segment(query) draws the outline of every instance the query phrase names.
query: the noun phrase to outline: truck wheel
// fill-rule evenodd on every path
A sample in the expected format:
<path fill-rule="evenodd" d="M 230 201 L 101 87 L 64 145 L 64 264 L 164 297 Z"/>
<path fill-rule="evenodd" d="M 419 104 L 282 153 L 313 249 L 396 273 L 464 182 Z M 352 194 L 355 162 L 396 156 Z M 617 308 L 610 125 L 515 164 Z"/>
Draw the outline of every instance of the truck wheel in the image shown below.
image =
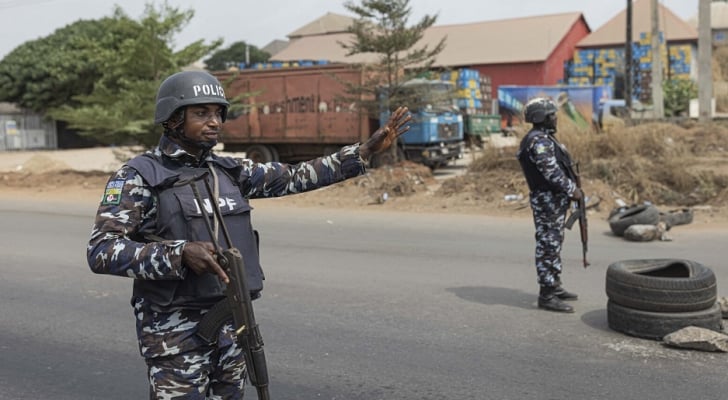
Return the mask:
<path fill-rule="evenodd" d="M 267 146 L 263 145 L 251 145 L 245 150 L 247 158 L 252 160 L 257 163 L 266 163 L 274 161 L 273 154 L 271 150 Z"/>
<path fill-rule="evenodd" d="M 397 147 L 396 156 L 396 160 L 390 149 L 385 150 L 379 153 L 372 155 L 369 163 L 371 168 L 378 168 L 387 165 L 393 165 L 400 161 L 406 160 L 406 156 L 401 148 Z"/>
<path fill-rule="evenodd" d="M 629 226 L 637 224 L 654 225 L 659 222 L 659 211 L 654 205 L 639 205 L 628 208 L 611 216 L 609 219 L 609 224 L 612 231 L 616 236 L 623 236 L 624 232 Z"/>
<path fill-rule="evenodd" d="M 717 303 L 704 310 L 690 312 L 672 313 L 662 313 L 638 310 L 616 304 L 610 300 L 607 304 L 607 313 L 608 325 L 611 329 L 636 337 L 654 340 L 660 340 L 668 334 L 689 326 L 695 326 L 721 332 L 721 310 Z"/>
<path fill-rule="evenodd" d="M 645 259 L 620 261 L 610 264 L 607 269 L 606 276 L 606 294 L 611 301 L 617 304 L 639 310 L 655 312 L 688 312 L 702 310 L 708 308 L 717 301 L 717 294 L 716 277 L 712 270 L 697 262 L 688 260 L 676 259 Z"/>
<path fill-rule="evenodd" d="M 270 149 L 272 157 L 272 161 L 275 162 L 279 162 L 280 160 L 280 158 L 278 150 L 273 146 L 269 146 L 271 147 L 267 147 Z"/>
<path fill-rule="evenodd" d="M 330 146 L 325 146 L 323 150 L 323 156 L 328 156 L 338 152 L 341 150 L 341 147 L 334 146 L 328 145 Z"/>

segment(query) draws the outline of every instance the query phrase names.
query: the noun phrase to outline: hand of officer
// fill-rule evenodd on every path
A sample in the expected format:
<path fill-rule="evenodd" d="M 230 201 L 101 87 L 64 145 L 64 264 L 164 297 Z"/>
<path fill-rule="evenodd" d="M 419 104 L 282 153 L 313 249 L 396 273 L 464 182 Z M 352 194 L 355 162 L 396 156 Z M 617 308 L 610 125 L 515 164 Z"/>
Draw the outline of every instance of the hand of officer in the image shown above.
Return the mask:
<path fill-rule="evenodd" d="M 576 188 L 574 192 L 571 197 L 571 199 L 576 200 L 581 200 L 583 197 L 583 192 L 580 188 Z"/>
<path fill-rule="evenodd" d="M 397 139 L 401 135 L 409 130 L 409 123 L 412 117 L 407 107 L 400 106 L 392 114 L 384 126 L 380 127 L 365 143 L 360 146 L 360 158 L 367 160 L 372 155 L 380 152 L 390 147 Z"/>
<path fill-rule="evenodd" d="M 207 242 L 189 242 L 184 245 L 182 256 L 182 263 L 199 275 L 206 273 L 210 273 L 218 275 L 222 281 L 229 284 L 229 278 L 217 261 L 215 256 L 213 243 Z"/>

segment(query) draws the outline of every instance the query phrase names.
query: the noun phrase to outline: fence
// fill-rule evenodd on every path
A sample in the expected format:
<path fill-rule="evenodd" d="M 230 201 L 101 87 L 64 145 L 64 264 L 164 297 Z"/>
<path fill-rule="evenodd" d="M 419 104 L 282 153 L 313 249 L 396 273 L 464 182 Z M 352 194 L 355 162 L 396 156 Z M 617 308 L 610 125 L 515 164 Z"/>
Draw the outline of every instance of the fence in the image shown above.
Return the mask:
<path fill-rule="evenodd" d="M 27 112 L 19 111 L 20 112 L 0 113 L 0 151 L 42 149 L 57 149 L 57 133 L 55 123 L 46 119 L 39 115 Z"/>

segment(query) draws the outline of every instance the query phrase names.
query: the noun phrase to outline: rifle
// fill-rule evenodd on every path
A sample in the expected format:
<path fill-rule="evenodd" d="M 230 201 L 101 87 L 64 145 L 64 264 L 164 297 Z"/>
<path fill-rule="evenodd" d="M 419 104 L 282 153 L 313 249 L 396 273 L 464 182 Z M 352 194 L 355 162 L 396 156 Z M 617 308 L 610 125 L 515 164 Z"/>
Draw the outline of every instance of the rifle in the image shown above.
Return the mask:
<path fill-rule="evenodd" d="M 177 182 L 179 186 L 189 184 L 197 201 L 214 247 L 217 260 L 228 276 L 230 281 L 225 288 L 225 294 L 226 298 L 216 303 L 200 322 L 197 335 L 208 343 L 214 343 L 220 327 L 230 319 L 231 313 L 237 341 L 243 349 L 247 372 L 250 382 L 256 388 L 259 400 L 269 400 L 267 366 L 263 346 L 263 341 L 254 314 L 251 297 L 246 280 L 244 261 L 239 250 L 234 247 L 220 211 L 217 200 L 214 195 L 209 183 L 206 178 L 208 171 L 188 180 Z M 203 180 L 207 192 L 209 196 L 214 217 L 219 223 L 228 248 L 223 251 L 217 240 L 210 222 L 210 218 L 197 187 L 196 180 Z"/>
<path fill-rule="evenodd" d="M 583 265 L 586 269 L 590 264 L 587 260 L 588 232 L 586 207 L 585 202 L 585 196 L 582 190 L 582 195 L 580 199 L 574 201 L 575 210 L 574 208 L 571 214 L 565 223 L 565 227 L 570 230 L 577 219 L 578 219 L 579 223 L 583 257 Z M 571 165 L 568 166 L 569 171 L 576 184 L 577 188 L 582 189 L 578 168 L 578 163 L 575 168 Z"/>

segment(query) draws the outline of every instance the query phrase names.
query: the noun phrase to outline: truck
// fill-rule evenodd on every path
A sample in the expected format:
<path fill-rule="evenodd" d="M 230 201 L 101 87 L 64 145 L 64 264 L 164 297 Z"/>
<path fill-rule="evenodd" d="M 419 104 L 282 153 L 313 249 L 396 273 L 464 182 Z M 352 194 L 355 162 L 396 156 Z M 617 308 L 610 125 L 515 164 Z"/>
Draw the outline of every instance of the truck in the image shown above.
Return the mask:
<path fill-rule="evenodd" d="M 221 133 L 221 140 L 225 151 L 245 152 L 247 157 L 258 162 L 280 161 L 293 163 L 327 155 L 339 150 L 344 145 L 366 141 L 388 117 L 388 110 L 381 109 L 379 115 L 373 117 L 354 102 L 346 100 L 346 82 L 361 86 L 365 80 L 365 72 L 361 67 L 347 64 L 327 64 L 301 67 L 289 67 L 218 72 L 214 73 L 226 88 L 227 98 L 240 99 L 244 108 L 231 107 Z M 398 140 L 398 153 L 406 159 L 426 165 L 434 169 L 463 156 L 464 148 L 462 117 L 453 107 L 443 108 L 435 105 L 410 108 L 412 115 L 409 131 Z M 437 86 L 436 82 L 412 82 L 412 88 L 428 88 Z M 378 159 L 372 159 L 372 165 L 377 167 Z M 424 90 L 425 97 L 432 93 L 428 90 Z"/>
<path fill-rule="evenodd" d="M 443 166 L 453 159 L 462 158 L 465 146 L 464 137 L 464 123 L 463 116 L 457 109 L 451 83 L 446 81 L 415 78 L 402 84 L 402 89 L 406 98 L 412 99 L 411 110 L 412 118 L 409 131 L 402 135 L 398 144 L 399 158 L 421 163 L 435 169 Z M 379 89 L 380 115 L 379 124 L 385 124 L 390 114 L 387 104 L 385 86 Z"/>
<path fill-rule="evenodd" d="M 469 68 L 461 68 L 440 73 L 441 79 L 450 82 L 454 85 L 456 104 L 463 117 L 464 127 L 464 137 L 467 145 L 481 147 L 487 142 L 491 135 L 502 133 L 501 118 L 496 109 L 491 98 L 491 80 L 489 76 L 482 75 L 478 70 Z"/>

